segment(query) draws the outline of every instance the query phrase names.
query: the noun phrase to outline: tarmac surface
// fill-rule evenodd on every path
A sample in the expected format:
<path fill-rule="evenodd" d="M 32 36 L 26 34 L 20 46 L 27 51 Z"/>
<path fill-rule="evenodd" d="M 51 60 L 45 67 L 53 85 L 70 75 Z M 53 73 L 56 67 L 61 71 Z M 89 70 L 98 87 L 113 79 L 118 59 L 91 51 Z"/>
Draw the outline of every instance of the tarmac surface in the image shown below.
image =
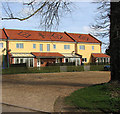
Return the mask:
<path fill-rule="evenodd" d="M 85 72 L 76 72 L 56 73 L 50 73 L 30 74 L 23 74 L 7 75 L 3 75 L 2 78 L 2 102 L 4 103 L 3 106 L 3 112 L 15 112 L 16 110 L 22 112 L 36 111 L 51 112 L 58 111 L 54 109 L 55 107 L 55 102 L 59 97 L 63 97 L 67 96 L 74 91 L 81 88 L 89 86 L 94 84 L 98 84 L 102 83 L 107 82 L 110 80 L 110 72 L 100 71 L 87 71 Z M 9 105 L 4 105 L 6 104 L 11 104 Z"/>

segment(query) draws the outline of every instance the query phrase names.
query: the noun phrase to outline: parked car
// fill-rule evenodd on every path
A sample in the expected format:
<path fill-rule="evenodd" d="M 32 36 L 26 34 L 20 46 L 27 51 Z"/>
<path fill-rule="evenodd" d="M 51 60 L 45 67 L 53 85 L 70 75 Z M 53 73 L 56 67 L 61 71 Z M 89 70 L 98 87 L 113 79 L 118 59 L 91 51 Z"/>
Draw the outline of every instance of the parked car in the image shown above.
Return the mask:
<path fill-rule="evenodd" d="M 104 70 L 106 71 L 110 71 L 110 65 L 106 65 L 105 67 L 104 65 Z"/>

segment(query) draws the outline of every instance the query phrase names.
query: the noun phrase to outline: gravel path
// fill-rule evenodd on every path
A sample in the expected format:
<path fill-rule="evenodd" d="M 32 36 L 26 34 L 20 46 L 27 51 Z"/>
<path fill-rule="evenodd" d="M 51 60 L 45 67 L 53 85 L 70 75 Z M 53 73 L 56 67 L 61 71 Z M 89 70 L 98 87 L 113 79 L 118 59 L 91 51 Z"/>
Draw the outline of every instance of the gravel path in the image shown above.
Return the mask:
<path fill-rule="evenodd" d="M 110 72 L 106 72 L 102 71 L 101 72 L 95 71 L 89 71 L 85 72 L 75 72 L 57 73 L 50 73 L 32 74 L 25 74 L 7 75 L 3 75 L 2 84 L 2 97 L 3 103 L 6 103 L 19 106 L 22 107 L 27 107 L 36 110 L 48 112 L 53 112 L 54 110 L 54 104 L 57 98 L 60 97 L 69 95 L 72 92 L 80 88 L 89 86 L 89 85 L 107 82 L 110 80 Z"/>

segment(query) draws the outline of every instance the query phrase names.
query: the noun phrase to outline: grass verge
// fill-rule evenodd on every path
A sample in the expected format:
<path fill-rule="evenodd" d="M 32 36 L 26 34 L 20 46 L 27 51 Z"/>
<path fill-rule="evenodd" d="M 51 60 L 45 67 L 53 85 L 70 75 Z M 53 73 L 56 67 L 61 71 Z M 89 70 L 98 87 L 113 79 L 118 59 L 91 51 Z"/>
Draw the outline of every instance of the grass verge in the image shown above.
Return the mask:
<path fill-rule="evenodd" d="M 99 111 L 111 113 L 114 112 L 119 112 L 120 110 L 120 84 L 116 83 L 106 83 L 104 84 L 96 85 L 85 88 L 80 89 L 74 92 L 69 96 L 65 98 L 65 101 L 67 104 L 75 106 L 76 108 L 83 109 L 87 112 L 97 112 Z"/>

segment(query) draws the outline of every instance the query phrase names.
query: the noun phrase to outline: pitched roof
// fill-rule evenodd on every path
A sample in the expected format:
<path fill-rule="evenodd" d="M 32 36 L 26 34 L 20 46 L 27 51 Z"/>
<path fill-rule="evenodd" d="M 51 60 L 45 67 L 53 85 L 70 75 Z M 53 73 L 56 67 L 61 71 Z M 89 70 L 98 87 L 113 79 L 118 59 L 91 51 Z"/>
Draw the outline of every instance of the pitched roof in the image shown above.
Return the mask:
<path fill-rule="evenodd" d="M 94 37 L 90 34 L 84 34 L 70 33 L 66 33 L 69 37 L 73 38 L 76 42 L 82 42 L 95 43 L 101 43 L 101 41 L 100 41 Z"/>
<path fill-rule="evenodd" d="M 9 29 L 5 29 L 5 31 L 7 34 L 8 36 L 9 34 L 9 39 L 16 40 L 33 40 L 48 41 L 61 41 L 74 42 L 72 39 L 63 33 L 59 32 L 54 32 L 40 31 L 25 30 L 17 30 Z M 3 39 L 6 39 L 4 36 Z"/>
<path fill-rule="evenodd" d="M 111 56 L 101 53 L 92 53 L 92 56 L 95 57 L 109 57 Z"/>
<path fill-rule="evenodd" d="M 6 39 L 6 37 L 2 29 L 0 29 L 0 39 Z"/>
<path fill-rule="evenodd" d="M 41 57 L 45 58 L 49 58 L 48 57 L 52 58 L 57 57 L 65 57 L 63 55 L 57 52 L 52 53 L 50 52 L 32 52 L 32 54 L 36 57 L 43 58 Z"/>
<path fill-rule="evenodd" d="M 2 35 L 0 36 L 0 40 L 1 38 L 3 39 L 7 39 L 6 35 L 7 37 L 8 35 L 9 39 L 16 40 L 32 40 L 47 41 L 59 41 L 74 42 L 81 42 L 96 43 L 100 43 L 102 42 L 96 39 L 96 38 L 89 34 L 83 34 L 69 33 L 63 32 L 65 33 L 59 32 L 55 32 L 39 31 L 25 30 L 21 30 L 7 29 L 3 28 L 2 31 Z M 6 32 L 3 32 L 4 31 Z"/>

